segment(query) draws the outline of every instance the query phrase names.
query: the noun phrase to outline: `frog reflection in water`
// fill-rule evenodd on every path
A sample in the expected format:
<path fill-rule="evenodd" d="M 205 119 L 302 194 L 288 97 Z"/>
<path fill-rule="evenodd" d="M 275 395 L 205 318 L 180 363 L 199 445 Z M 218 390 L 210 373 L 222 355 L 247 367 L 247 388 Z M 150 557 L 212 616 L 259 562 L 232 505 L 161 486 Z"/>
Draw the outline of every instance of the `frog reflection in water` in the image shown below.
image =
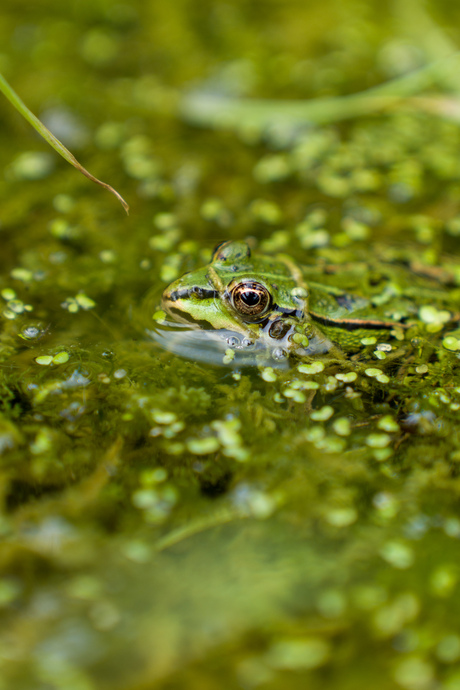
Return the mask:
<path fill-rule="evenodd" d="M 362 338 L 375 336 L 379 341 L 401 336 L 404 330 L 414 321 L 420 305 L 430 300 L 438 304 L 446 301 L 448 292 L 432 288 L 432 281 L 421 281 L 407 270 L 390 265 L 372 270 L 362 265 L 350 269 L 344 268 L 339 275 L 312 267 L 300 268 L 286 256 L 272 257 L 253 252 L 244 241 L 226 241 L 215 249 L 210 264 L 186 274 L 167 287 L 162 296 L 162 308 L 166 314 L 149 334 L 166 348 L 191 359 L 220 363 L 227 352 L 227 362 L 236 364 L 281 363 L 291 356 L 301 357 L 333 351 L 340 356 L 360 349 Z"/>

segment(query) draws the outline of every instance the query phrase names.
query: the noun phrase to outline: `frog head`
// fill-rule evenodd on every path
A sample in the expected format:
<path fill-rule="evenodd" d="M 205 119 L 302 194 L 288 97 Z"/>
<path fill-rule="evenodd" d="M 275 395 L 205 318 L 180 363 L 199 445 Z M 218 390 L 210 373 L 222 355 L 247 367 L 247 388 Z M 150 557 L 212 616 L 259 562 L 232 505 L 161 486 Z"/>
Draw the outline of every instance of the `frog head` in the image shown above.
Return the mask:
<path fill-rule="evenodd" d="M 289 261 L 260 255 L 251 251 L 249 245 L 242 241 L 228 241 L 216 246 L 210 264 L 184 275 L 166 288 L 162 298 L 162 309 L 168 315 L 163 325 L 171 331 L 169 336 L 162 333 L 162 344 L 173 351 L 190 358 L 204 360 L 217 359 L 222 363 L 222 354 L 233 352 L 230 356 L 233 363 L 252 363 L 263 358 L 279 362 L 286 360 L 293 351 L 302 350 L 302 354 L 311 353 L 308 349 L 311 337 L 318 347 L 319 337 L 312 329 L 308 314 L 308 290 L 299 280 Z M 219 353 L 217 358 L 210 356 L 211 350 Z M 324 341 L 321 351 L 328 349 Z"/>

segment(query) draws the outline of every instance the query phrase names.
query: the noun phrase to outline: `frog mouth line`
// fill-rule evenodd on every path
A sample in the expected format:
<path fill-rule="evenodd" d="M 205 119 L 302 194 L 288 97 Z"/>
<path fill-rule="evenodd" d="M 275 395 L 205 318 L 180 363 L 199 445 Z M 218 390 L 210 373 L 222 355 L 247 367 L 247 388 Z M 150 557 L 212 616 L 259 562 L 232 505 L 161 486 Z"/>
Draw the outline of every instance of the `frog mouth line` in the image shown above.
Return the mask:
<path fill-rule="evenodd" d="M 204 330 L 216 330 L 207 321 L 203 320 L 199 320 L 195 319 L 187 314 L 178 309 L 169 306 L 167 309 L 168 313 L 173 317 L 177 323 L 185 324 L 191 327 L 198 328 Z"/>

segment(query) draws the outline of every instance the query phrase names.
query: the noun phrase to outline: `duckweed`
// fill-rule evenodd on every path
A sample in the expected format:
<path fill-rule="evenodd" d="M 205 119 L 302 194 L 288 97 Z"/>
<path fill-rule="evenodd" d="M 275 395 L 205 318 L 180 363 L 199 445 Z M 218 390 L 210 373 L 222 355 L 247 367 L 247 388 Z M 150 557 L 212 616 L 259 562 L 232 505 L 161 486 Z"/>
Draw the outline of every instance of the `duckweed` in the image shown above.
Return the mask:
<path fill-rule="evenodd" d="M 373 448 L 386 448 L 389 444 L 391 442 L 391 438 L 388 434 L 384 433 L 376 433 L 374 434 L 370 434 L 366 439 L 367 445 Z"/>
<path fill-rule="evenodd" d="M 264 380 L 268 382 L 272 382 L 276 381 L 277 377 L 275 372 L 273 368 L 271 367 L 266 367 L 262 369 L 261 376 Z"/>
<path fill-rule="evenodd" d="M 326 421 L 331 418 L 334 413 L 334 408 L 328 405 L 321 408 L 321 409 L 311 412 L 310 417 L 313 421 Z"/>
<path fill-rule="evenodd" d="M 398 432 L 400 429 L 399 425 L 394 418 L 390 415 L 386 415 L 380 419 L 377 424 L 377 427 L 382 430 L 389 433 Z"/>
<path fill-rule="evenodd" d="M 62 351 L 53 356 L 52 360 L 53 364 L 64 364 L 68 362 L 70 356 L 68 352 Z"/>
<path fill-rule="evenodd" d="M 225 350 L 225 354 L 223 358 L 223 364 L 228 364 L 234 360 L 235 356 L 235 352 L 233 349 L 229 348 Z"/>
<path fill-rule="evenodd" d="M 299 670 L 316 668 L 324 664 L 327 660 L 330 654 L 330 648 L 328 642 L 320 638 L 296 638 L 290 639 L 279 640 L 271 646 L 267 654 L 267 661 L 270 666 L 279 669 Z"/>
<path fill-rule="evenodd" d="M 53 356 L 47 355 L 43 355 L 35 358 L 36 363 L 42 366 L 49 366 L 53 361 Z"/>
<path fill-rule="evenodd" d="M 347 373 L 339 373 L 335 375 L 335 378 L 339 381 L 343 382 L 344 383 L 350 383 L 355 382 L 358 376 L 356 372 L 349 372 Z"/>
<path fill-rule="evenodd" d="M 187 447 L 190 452 L 196 455 L 205 455 L 216 452 L 220 447 L 219 440 L 215 437 L 207 437 L 209 438 L 196 439 L 192 439 L 187 442 Z"/>
<path fill-rule="evenodd" d="M 297 368 L 299 372 L 308 375 L 320 373 L 324 370 L 325 366 L 323 362 L 319 361 L 316 361 L 310 364 L 300 364 Z"/>
<path fill-rule="evenodd" d="M 460 343 L 458 339 L 452 336 L 448 336 L 443 339 L 442 343 L 444 347 L 448 350 L 453 351 L 459 350 L 460 348 Z"/>
<path fill-rule="evenodd" d="M 404 570 L 412 566 L 414 562 L 414 552 L 410 546 L 401 541 L 390 541 L 385 543 L 380 551 L 382 558 L 395 568 Z"/>
<path fill-rule="evenodd" d="M 358 516 L 357 512 L 354 508 L 350 507 L 345 507 L 343 508 L 339 508 L 328 511 L 326 518 L 328 523 L 336 527 L 347 527 L 351 525 L 356 521 Z"/>
<path fill-rule="evenodd" d="M 11 270 L 10 273 L 11 278 L 27 283 L 33 279 L 33 274 L 30 270 L 18 267 Z"/>
<path fill-rule="evenodd" d="M 376 378 L 382 374 L 382 372 L 380 369 L 374 368 L 368 368 L 365 370 L 365 374 L 369 377 L 374 378 Z"/>
<path fill-rule="evenodd" d="M 350 421 L 346 418 L 337 418 L 333 423 L 332 427 L 334 432 L 340 436 L 349 436 L 351 432 L 351 428 Z"/>

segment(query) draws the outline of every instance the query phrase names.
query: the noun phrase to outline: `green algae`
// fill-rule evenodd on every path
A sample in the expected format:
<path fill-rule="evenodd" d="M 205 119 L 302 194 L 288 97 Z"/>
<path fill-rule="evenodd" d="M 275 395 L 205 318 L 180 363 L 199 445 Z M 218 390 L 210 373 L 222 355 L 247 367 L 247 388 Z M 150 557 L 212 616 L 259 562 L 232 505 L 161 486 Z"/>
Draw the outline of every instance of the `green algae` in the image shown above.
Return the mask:
<path fill-rule="evenodd" d="M 267 4 L 262 13 L 249 2 L 199 7 L 188 2 L 117 5 L 106 2 L 60 5 L 48 0 L 37 8 L 4 2 L 0 67 L 33 109 L 75 115 L 67 136 L 89 131 L 75 149 L 100 176 L 108 172 L 133 205 L 127 220 L 61 164 L 43 165 L 42 148 L 5 107 L 1 139 L 7 173 L 1 182 L 0 481 L 0 689 L 191 688 L 423 688 L 458 688 L 458 541 L 460 368 L 455 327 L 446 323 L 444 311 L 459 312 L 458 210 L 460 133 L 447 105 L 456 103 L 455 74 L 438 71 L 437 113 L 411 98 L 380 114 L 316 128 L 259 128 L 241 121 L 235 133 L 193 129 L 176 115 L 191 80 L 233 88 L 236 97 L 316 99 L 358 93 L 445 58 L 446 39 L 419 3 L 412 2 L 410 27 L 398 10 L 333 1 L 314 8 L 292 2 Z M 284 252 L 313 270 L 329 262 L 342 267 L 345 281 L 350 264 L 403 263 L 413 270 L 410 286 L 420 301 L 418 332 L 396 332 L 388 350 L 367 337 L 354 359 L 314 358 L 288 370 L 211 368 L 161 352 L 145 335 L 146 295 L 152 286 L 158 295 L 169 280 L 206 262 L 218 240 L 250 236 L 266 252 Z M 456 25 L 458 9 L 444 5 L 431 8 L 443 25 Z M 425 290 L 426 280 L 445 286 L 449 293 L 442 307 Z M 71 65 L 72 79 L 57 66 Z"/>

